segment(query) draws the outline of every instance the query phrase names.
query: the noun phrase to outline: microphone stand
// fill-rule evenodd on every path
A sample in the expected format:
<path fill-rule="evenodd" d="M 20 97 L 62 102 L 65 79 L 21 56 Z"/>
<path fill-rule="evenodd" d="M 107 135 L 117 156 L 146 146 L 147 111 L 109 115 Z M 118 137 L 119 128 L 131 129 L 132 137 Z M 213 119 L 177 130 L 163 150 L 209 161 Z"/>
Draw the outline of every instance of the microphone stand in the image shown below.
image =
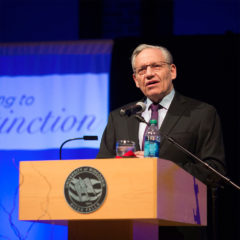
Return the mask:
<path fill-rule="evenodd" d="M 199 163 L 207 168 L 210 172 L 214 173 L 214 175 L 218 176 L 224 183 L 232 186 L 238 190 L 240 190 L 240 186 L 239 186 L 230 180 L 230 179 L 223 175 L 215 169 L 208 164 L 192 153 L 185 148 L 177 142 L 171 137 L 161 132 L 159 133 L 164 136 L 167 140 L 178 148 L 183 152 L 188 155 L 192 158 L 196 160 Z M 143 117 L 137 114 L 134 116 L 140 121 L 148 125 L 149 127 L 149 123 L 147 123 Z"/>
<path fill-rule="evenodd" d="M 239 186 L 230 180 L 230 179 L 223 175 L 215 169 L 213 168 L 208 164 L 199 158 L 195 155 L 190 152 L 178 143 L 172 138 L 168 136 L 165 135 L 164 137 L 166 137 L 168 141 L 172 143 L 179 148 L 179 149 L 187 154 L 196 160 L 201 164 L 203 165 L 209 170 L 216 176 L 220 177 L 221 181 L 227 185 L 230 185 L 234 187 L 235 189 L 240 190 L 240 186 Z M 211 191 L 212 213 L 212 234 L 213 240 L 218 240 L 218 232 L 217 230 L 218 226 L 217 207 L 218 193 L 217 195 L 218 189 L 215 185 L 215 187 L 211 187 Z M 220 187 L 223 187 L 221 184 Z"/>
<path fill-rule="evenodd" d="M 62 149 L 64 145 L 68 142 L 76 140 L 98 140 L 98 136 L 84 136 L 80 138 L 76 138 L 68 139 L 61 144 L 59 151 L 59 158 L 61 161 L 62 157 Z"/>
<path fill-rule="evenodd" d="M 230 185 L 234 187 L 235 189 L 240 190 L 240 186 L 239 186 L 230 180 L 230 179 L 223 175 L 215 169 L 192 153 L 185 148 L 177 142 L 171 137 L 165 134 L 160 132 L 160 134 L 164 136 L 168 141 L 174 145 L 183 152 L 187 155 L 194 159 L 203 166 L 220 179 L 221 179 L 221 181 L 227 185 Z M 213 230 L 212 231 L 213 236 L 213 240 L 217 240 L 217 213 L 216 209 L 217 195 L 217 188 L 216 186 L 214 187 L 211 186 L 212 204 L 212 226 Z M 149 126 L 150 125 L 141 115 L 137 114 L 133 115 L 141 122 L 142 122 L 148 125 Z"/>

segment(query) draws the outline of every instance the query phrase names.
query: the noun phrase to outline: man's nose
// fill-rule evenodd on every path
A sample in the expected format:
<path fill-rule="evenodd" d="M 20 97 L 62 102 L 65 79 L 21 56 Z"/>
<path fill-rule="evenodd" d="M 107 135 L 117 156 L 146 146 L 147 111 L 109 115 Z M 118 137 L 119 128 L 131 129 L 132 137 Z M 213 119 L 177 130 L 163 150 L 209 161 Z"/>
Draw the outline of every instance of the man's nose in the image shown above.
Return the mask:
<path fill-rule="evenodd" d="M 147 79 L 148 77 L 148 79 L 153 77 L 154 73 L 154 72 L 151 66 L 147 66 L 146 70 L 146 74 L 145 75 Z"/>

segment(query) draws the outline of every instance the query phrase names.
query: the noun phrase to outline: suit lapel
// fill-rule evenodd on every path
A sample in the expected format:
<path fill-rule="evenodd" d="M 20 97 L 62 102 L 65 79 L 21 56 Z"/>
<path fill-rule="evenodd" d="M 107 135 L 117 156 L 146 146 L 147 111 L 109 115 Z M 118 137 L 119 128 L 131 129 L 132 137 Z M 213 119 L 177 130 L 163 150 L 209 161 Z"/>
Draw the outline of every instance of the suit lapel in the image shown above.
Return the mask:
<path fill-rule="evenodd" d="M 179 120 L 187 107 L 186 101 L 183 96 L 182 96 L 176 92 L 172 102 L 165 118 L 160 129 L 160 131 L 167 135 L 171 133 L 171 131 Z M 127 121 L 128 139 L 129 139 L 133 140 L 136 144 L 136 151 L 140 150 L 138 135 L 139 129 L 139 122 L 136 117 L 132 116 L 130 116 Z M 165 141 L 165 138 L 163 138 L 162 145 Z"/>
<path fill-rule="evenodd" d="M 129 118 L 127 122 L 127 126 L 128 130 L 129 139 L 132 139 L 136 144 L 136 151 L 140 150 L 138 135 L 139 129 L 139 122 L 136 117 L 133 116 L 129 117 Z"/>
<path fill-rule="evenodd" d="M 184 98 L 184 97 L 177 93 L 175 93 L 175 95 L 168 111 L 160 129 L 161 132 L 167 135 L 169 134 L 179 120 L 183 114 L 187 106 L 186 101 Z"/>

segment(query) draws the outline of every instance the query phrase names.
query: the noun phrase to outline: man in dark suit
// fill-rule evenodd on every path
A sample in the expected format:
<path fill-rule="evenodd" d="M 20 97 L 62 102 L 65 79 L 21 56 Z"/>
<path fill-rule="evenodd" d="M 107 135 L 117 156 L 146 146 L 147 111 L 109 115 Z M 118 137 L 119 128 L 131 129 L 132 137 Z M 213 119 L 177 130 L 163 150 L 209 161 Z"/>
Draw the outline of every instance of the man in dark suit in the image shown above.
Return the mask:
<path fill-rule="evenodd" d="M 133 78 L 137 87 L 142 91 L 145 96 L 146 109 L 142 114 L 145 120 L 149 121 L 151 114 L 150 104 L 160 104 L 161 106 L 158 112 L 158 126 L 163 134 L 170 136 L 184 147 L 223 174 L 225 173 L 224 150 L 220 121 L 217 112 L 211 105 L 183 96 L 174 90 L 173 81 L 177 75 L 177 71 L 176 67 L 173 63 L 173 59 L 171 54 L 165 47 L 140 44 L 134 51 L 131 58 L 133 71 Z M 140 123 L 134 115 L 130 116 L 120 116 L 120 109 L 117 109 L 110 113 L 107 126 L 103 134 L 100 149 L 97 158 L 114 158 L 116 155 L 116 141 L 125 139 L 134 141 L 136 144 L 136 151 L 135 153 L 137 157 L 143 157 L 143 137 L 146 124 Z M 160 148 L 159 157 L 173 161 L 181 167 L 208 185 L 215 184 L 220 179 L 214 178 L 213 174 L 200 164 L 188 156 L 163 137 L 161 141 Z"/>
<path fill-rule="evenodd" d="M 183 96 L 175 91 L 172 81 L 177 77 L 177 70 L 170 52 L 165 47 L 142 44 L 137 47 L 134 51 L 131 59 L 133 71 L 133 78 L 137 87 L 142 91 L 145 96 L 143 100 L 146 105 L 145 111 L 141 113 L 142 117 L 148 122 L 151 117 L 151 104 L 160 104 L 161 108 L 158 111 L 158 125 L 160 132 L 171 137 L 188 150 L 217 170 L 221 173 L 225 175 L 225 162 L 224 150 L 220 120 L 218 115 L 214 107 L 208 104 Z M 136 157 L 144 157 L 143 147 L 144 143 L 143 141 L 146 124 L 139 121 L 134 115 L 128 116 L 120 116 L 120 108 L 111 112 L 109 116 L 108 123 L 102 137 L 100 149 L 97 158 L 114 158 L 116 155 L 116 140 L 133 140 L 136 144 Z M 159 158 L 171 160 L 209 186 L 216 186 L 219 182 L 219 178 L 214 176 L 214 174 L 203 166 L 180 150 L 173 144 L 163 137 L 160 144 Z M 186 240 L 199 240 L 208 239 L 207 228 L 191 227 L 160 227 L 159 234 L 163 239 Z M 131 102 L 129 105 L 135 104 Z"/>

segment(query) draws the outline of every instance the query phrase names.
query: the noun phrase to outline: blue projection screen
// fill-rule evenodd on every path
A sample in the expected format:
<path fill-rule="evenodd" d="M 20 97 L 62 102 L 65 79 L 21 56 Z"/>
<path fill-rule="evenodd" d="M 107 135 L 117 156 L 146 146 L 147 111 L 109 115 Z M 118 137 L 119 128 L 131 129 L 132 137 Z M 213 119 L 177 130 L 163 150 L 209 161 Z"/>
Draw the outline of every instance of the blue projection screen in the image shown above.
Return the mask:
<path fill-rule="evenodd" d="M 112 44 L 111 40 L 95 41 L 58 42 L 40 43 L 0 44 L 0 180 L 1 185 L 0 200 L 0 239 L 67 239 L 67 227 L 40 223 L 18 221 L 18 215 L 19 161 L 26 160 L 48 160 L 59 159 L 59 148 L 66 139 L 82 137 L 86 135 L 98 135 L 98 141 L 73 141 L 65 144 L 62 153 L 62 159 L 84 159 L 95 158 L 99 148 L 101 136 L 107 122 L 109 94 L 109 78 Z"/>

